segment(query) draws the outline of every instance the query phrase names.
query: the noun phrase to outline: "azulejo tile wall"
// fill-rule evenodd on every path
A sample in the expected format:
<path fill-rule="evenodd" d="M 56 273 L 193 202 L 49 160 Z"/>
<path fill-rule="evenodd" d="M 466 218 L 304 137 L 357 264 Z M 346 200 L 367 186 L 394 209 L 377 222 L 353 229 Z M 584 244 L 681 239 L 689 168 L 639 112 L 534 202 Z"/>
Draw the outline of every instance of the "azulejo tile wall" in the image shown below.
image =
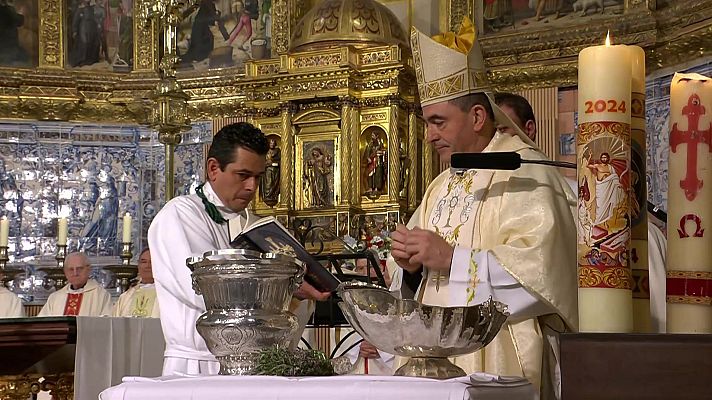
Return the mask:
<path fill-rule="evenodd" d="M 28 261 L 53 255 L 56 251 L 57 217 L 62 216 L 69 218 L 68 251 L 83 250 L 92 258 L 114 257 L 119 255 L 123 215 L 129 213 L 133 216 L 132 235 L 135 255 L 145 245 L 147 229 L 164 201 L 164 148 L 158 141 L 156 132 L 144 127 L 120 125 L 95 125 L 42 122 L 0 122 L 0 215 L 10 218 L 9 250 L 11 261 Z M 177 147 L 175 158 L 175 186 L 177 195 L 188 193 L 198 185 L 204 175 L 204 164 L 206 149 L 212 138 L 212 123 L 194 123 L 192 129 L 184 134 L 182 144 Z"/>
<path fill-rule="evenodd" d="M 659 77 L 648 81 L 646 85 L 646 112 L 647 134 L 647 162 L 648 200 L 662 209 L 667 211 L 668 175 L 669 141 L 670 88 L 673 74 L 667 76 Z M 693 72 L 712 77 L 712 61 L 708 61 L 680 72 Z"/>

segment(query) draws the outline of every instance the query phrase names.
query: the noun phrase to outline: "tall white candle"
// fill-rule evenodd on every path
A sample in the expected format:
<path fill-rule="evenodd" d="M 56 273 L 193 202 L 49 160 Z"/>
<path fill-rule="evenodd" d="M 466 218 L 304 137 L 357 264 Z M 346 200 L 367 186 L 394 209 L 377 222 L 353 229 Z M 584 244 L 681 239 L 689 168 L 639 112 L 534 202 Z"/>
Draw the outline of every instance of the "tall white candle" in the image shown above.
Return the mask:
<path fill-rule="evenodd" d="M 67 243 L 68 229 L 68 222 L 66 217 L 62 217 L 58 219 L 58 233 L 57 244 L 60 245 L 66 245 Z"/>
<path fill-rule="evenodd" d="M 127 212 L 123 218 L 123 229 L 122 242 L 127 243 L 131 242 L 131 237 L 132 219 L 131 215 Z"/>
<path fill-rule="evenodd" d="M 3 216 L 0 220 L 0 246 L 8 246 L 9 228 L 9 222 L 6 216 Z"/>
<path fill-rule="evenodd" d="M 605 45 L 586 48 L 579 53 L 578 102 L 579 129 L 577 139 L 579 198 L 578 218 L 579 222 L 578 254 L 579 290 L 579 329 L 583 332 L 632 332 L 633 326 L 631 271 L 629 263 L 630 229 L 627 225 L 630 213 L 629 193 L 619 175 L 630 168 L 630 142 L 632 73 L 631 56 L 628 46 L 622 45 L 611 46 L 607 38 Z"/>

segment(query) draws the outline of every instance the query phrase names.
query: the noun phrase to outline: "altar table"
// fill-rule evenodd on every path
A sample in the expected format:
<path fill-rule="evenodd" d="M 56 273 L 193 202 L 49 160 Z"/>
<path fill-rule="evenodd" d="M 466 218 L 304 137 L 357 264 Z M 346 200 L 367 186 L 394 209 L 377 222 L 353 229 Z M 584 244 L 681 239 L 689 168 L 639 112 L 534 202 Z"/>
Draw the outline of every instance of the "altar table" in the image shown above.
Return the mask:
<path fill-rule="evenodd" d="M 218 376 L 196 377 L 167 377 L 155 378 L 125 377 L 122 384 L 108 389 L 101 393 L 100 400 L 152 400 L 160 398 L 168 398 L 172 400 L 207 400 L 222 399 L 283 400 L 392 400 L 397 399 L 420 400 L 531 400 L 536 398 L 533 386 L 526 381 L 516 378 L 504 378 L 498 381 L 496 376 L 484 374 L 476 374 L 471 377 L 465 377 L 442 381 L 424 378 L 363 375 L 349 375 L 329 377 L 317 377 L 295 378 L 268 376 Z"/>

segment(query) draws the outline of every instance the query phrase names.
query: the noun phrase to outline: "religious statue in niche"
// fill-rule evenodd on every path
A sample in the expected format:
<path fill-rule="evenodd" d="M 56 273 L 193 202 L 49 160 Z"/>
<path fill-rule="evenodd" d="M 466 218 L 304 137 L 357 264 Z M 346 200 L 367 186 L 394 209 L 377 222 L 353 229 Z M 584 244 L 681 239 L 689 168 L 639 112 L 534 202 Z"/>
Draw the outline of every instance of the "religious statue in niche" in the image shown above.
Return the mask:
<path fill-rule="evenodd" d="M 320 146 L 315 146 L 310 148 L 308 158 L 304 163 L 304 181 L 305 203 L 307 207 L 322 207 L 332 205 L 332 190 L 329 177 L 332 171 L 332 156 L 325 152 Z"/>
<path fill-rule="evenodd" d="M 407 197 L 407 192 L 408 188 L 407 185 L 410 173 L 411 161 L 408 157 L 406 148 L 405 147 L 406 143 L 406 139 L 402 137 L 399 143 L 399 157 L 401 165 L 401 172 L 399 182 L 399 197 Z"/>
<path fill-rule="evenodd" d="M 269 206 L 273 207 L 277 204 L 280 191 L 280 174 L 281 152 L 278 141 L 279 137 L 275 135 L 268 136 L 269 145 L 269 149 L 266 156 L 266 166 L 260 187 L 260 191 L 263 202 Z"/>
<path fill-rule="evenodd" d="M 35 65 L 38 55 L 38 37 L 37 4 L 37 0 L 0 0 L 0 66 L 10 66 L 19 67 Z"/>
<path fill-rule="evenodd" d="M 363 158 L 362 162 L 363 168 L 363 172 L 362 181 L 365 183 L 364 194 L 369 197 L 377 197 L 385 191 L 385 186 L 387 174 L 387 150 L 384 145 L 385 139 L 385 134 L 381 128 L 377 127 L 370 127 L 363 134 L 368 141 L 364 148 Z"/>

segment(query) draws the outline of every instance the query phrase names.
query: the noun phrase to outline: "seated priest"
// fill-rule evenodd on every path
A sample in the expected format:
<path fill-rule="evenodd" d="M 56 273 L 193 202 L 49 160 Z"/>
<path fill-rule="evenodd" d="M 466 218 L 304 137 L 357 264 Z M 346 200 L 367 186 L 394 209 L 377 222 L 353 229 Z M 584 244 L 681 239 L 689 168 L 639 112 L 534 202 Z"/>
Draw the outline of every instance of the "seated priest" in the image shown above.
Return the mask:
<path fill-rule="evenodd" d="M 21 299 L 14 293 L 5 288 L 4 286 L 0 285 L 0 318 L 16 318 L 25 316 L 24 309 Z M 2 280 L 0 279 L 0 283 Z M 0 274 L 1 279 L 2 277 Z"/>
<path fill-rule="evenodd" d="M 223 127 L 213 138 L 207 157 L 207 182 L 197 187 L 195 193 L 174 198 L 165 205 L 153 220 L 148 232 L 148 242 L 151 249 L 157 295 L 161 310 L 161 322 L 166 342 L 163 375 L 184 374 L 210 375 L 219 373 L 219 365 L 196 330 L 196 320 L 205 310 L 204 297 L 195 293 L 192 285 L 191 272 L 186 265 L 186 259 L 192 256 L 200 256 L 206 251 L 230 248 L 231 241 L 259 218 L 248 211 L 247 206 L 254 199 L 260 178 L 265 170 L 265 159 L 268 149 L 268 142 L 262 131 L 248 123 L 242 122 Z M 330 293 L 321 293 L 306 282 L 294 293 L 297 298 L 324 300 Z M 310 315 L 308 301 L 293 301 L 290 308 L 298 317 L 302 330 Z M 301 335 L 301 329 L 294 338 L 295 347 Z"/>
<path fill-rule="evenodd" d="M 666 273 L 665 269 L 666 247 L 666 239 L 661 230 L 654 223 L 650 221 L 653 216 L 649 214 L 647 227 L 649 282 L 650 292 L 651 332 L 666 333 Z M 501 92 L 495 94 L 495 102 L 517 127 L 521 130 L 532 140 L 536 140 L 537 130 L 536 121 L 532 107 L 527 99 L 517 94 Z M 577 179 L 565 177 L 574 194 L 579 192 Z M 498 131 L 516 135 L 514 129 L 506 126 L 500 126 Z M 574 220 L 579 216 L 574 215 Z"/>
<path fill-rule="evenodd" d="M 152 270 L 150 248 L 146 248 L 139 254 L 138 271 L 138 282 L 128 290 L 120 296 L 114 308 L 113 313 L 113 317 L 126 317 L 159 318 L 160 316 L 153 275 Z"/>
<path fill-rule="evenodd" d="M 91 266 L 85 253 L 73 252 L 66 257 L 64 265 L 64 274 L 69 283 L 61 289 L 51 294 L 38 315 L 39 317 L 46 316 L 111 316 L 111 299 L 110 294 L 95 281 L 89 278 Z"/>
<path fill-rule="evenodd" d="M 526 164 L 515 171 L 487 170 L 445 170 L 429 185 L 420 206 L 406 226 L 399 225 L 392 234 L 392 260 L 408 274 L 422 272 L 423 277 L 414 297 L 423 303 L 440 306 L 464 306 L 482 303 L 491 297 L 507 305 L 510 316 L 492 342 L 480 351 L 452 359 L 467 373 L 482 371 L 493 374 L 524 376 L 539 390 L 543 399 L 556 398 L 560 384 L 555 375 L 556 332 L 577 330 L 576 229 L 573 218 L 570 188 L 556 169 L 540 165 Z M 482 55 L 472 23 L 466 18 L 458 34 L 449 33 L 431 38 L 414 29 L 410 35 L 423 116 L 427 125 L 427 141 L 438 151 L 441 161 L 448 162 L 453 152 L 517 152 L 526 160 L 547 158 L 519 128 L 514 136 L 496 131 L 497 126 L 515 126 L 495 104 L 490 94 Z"/>

